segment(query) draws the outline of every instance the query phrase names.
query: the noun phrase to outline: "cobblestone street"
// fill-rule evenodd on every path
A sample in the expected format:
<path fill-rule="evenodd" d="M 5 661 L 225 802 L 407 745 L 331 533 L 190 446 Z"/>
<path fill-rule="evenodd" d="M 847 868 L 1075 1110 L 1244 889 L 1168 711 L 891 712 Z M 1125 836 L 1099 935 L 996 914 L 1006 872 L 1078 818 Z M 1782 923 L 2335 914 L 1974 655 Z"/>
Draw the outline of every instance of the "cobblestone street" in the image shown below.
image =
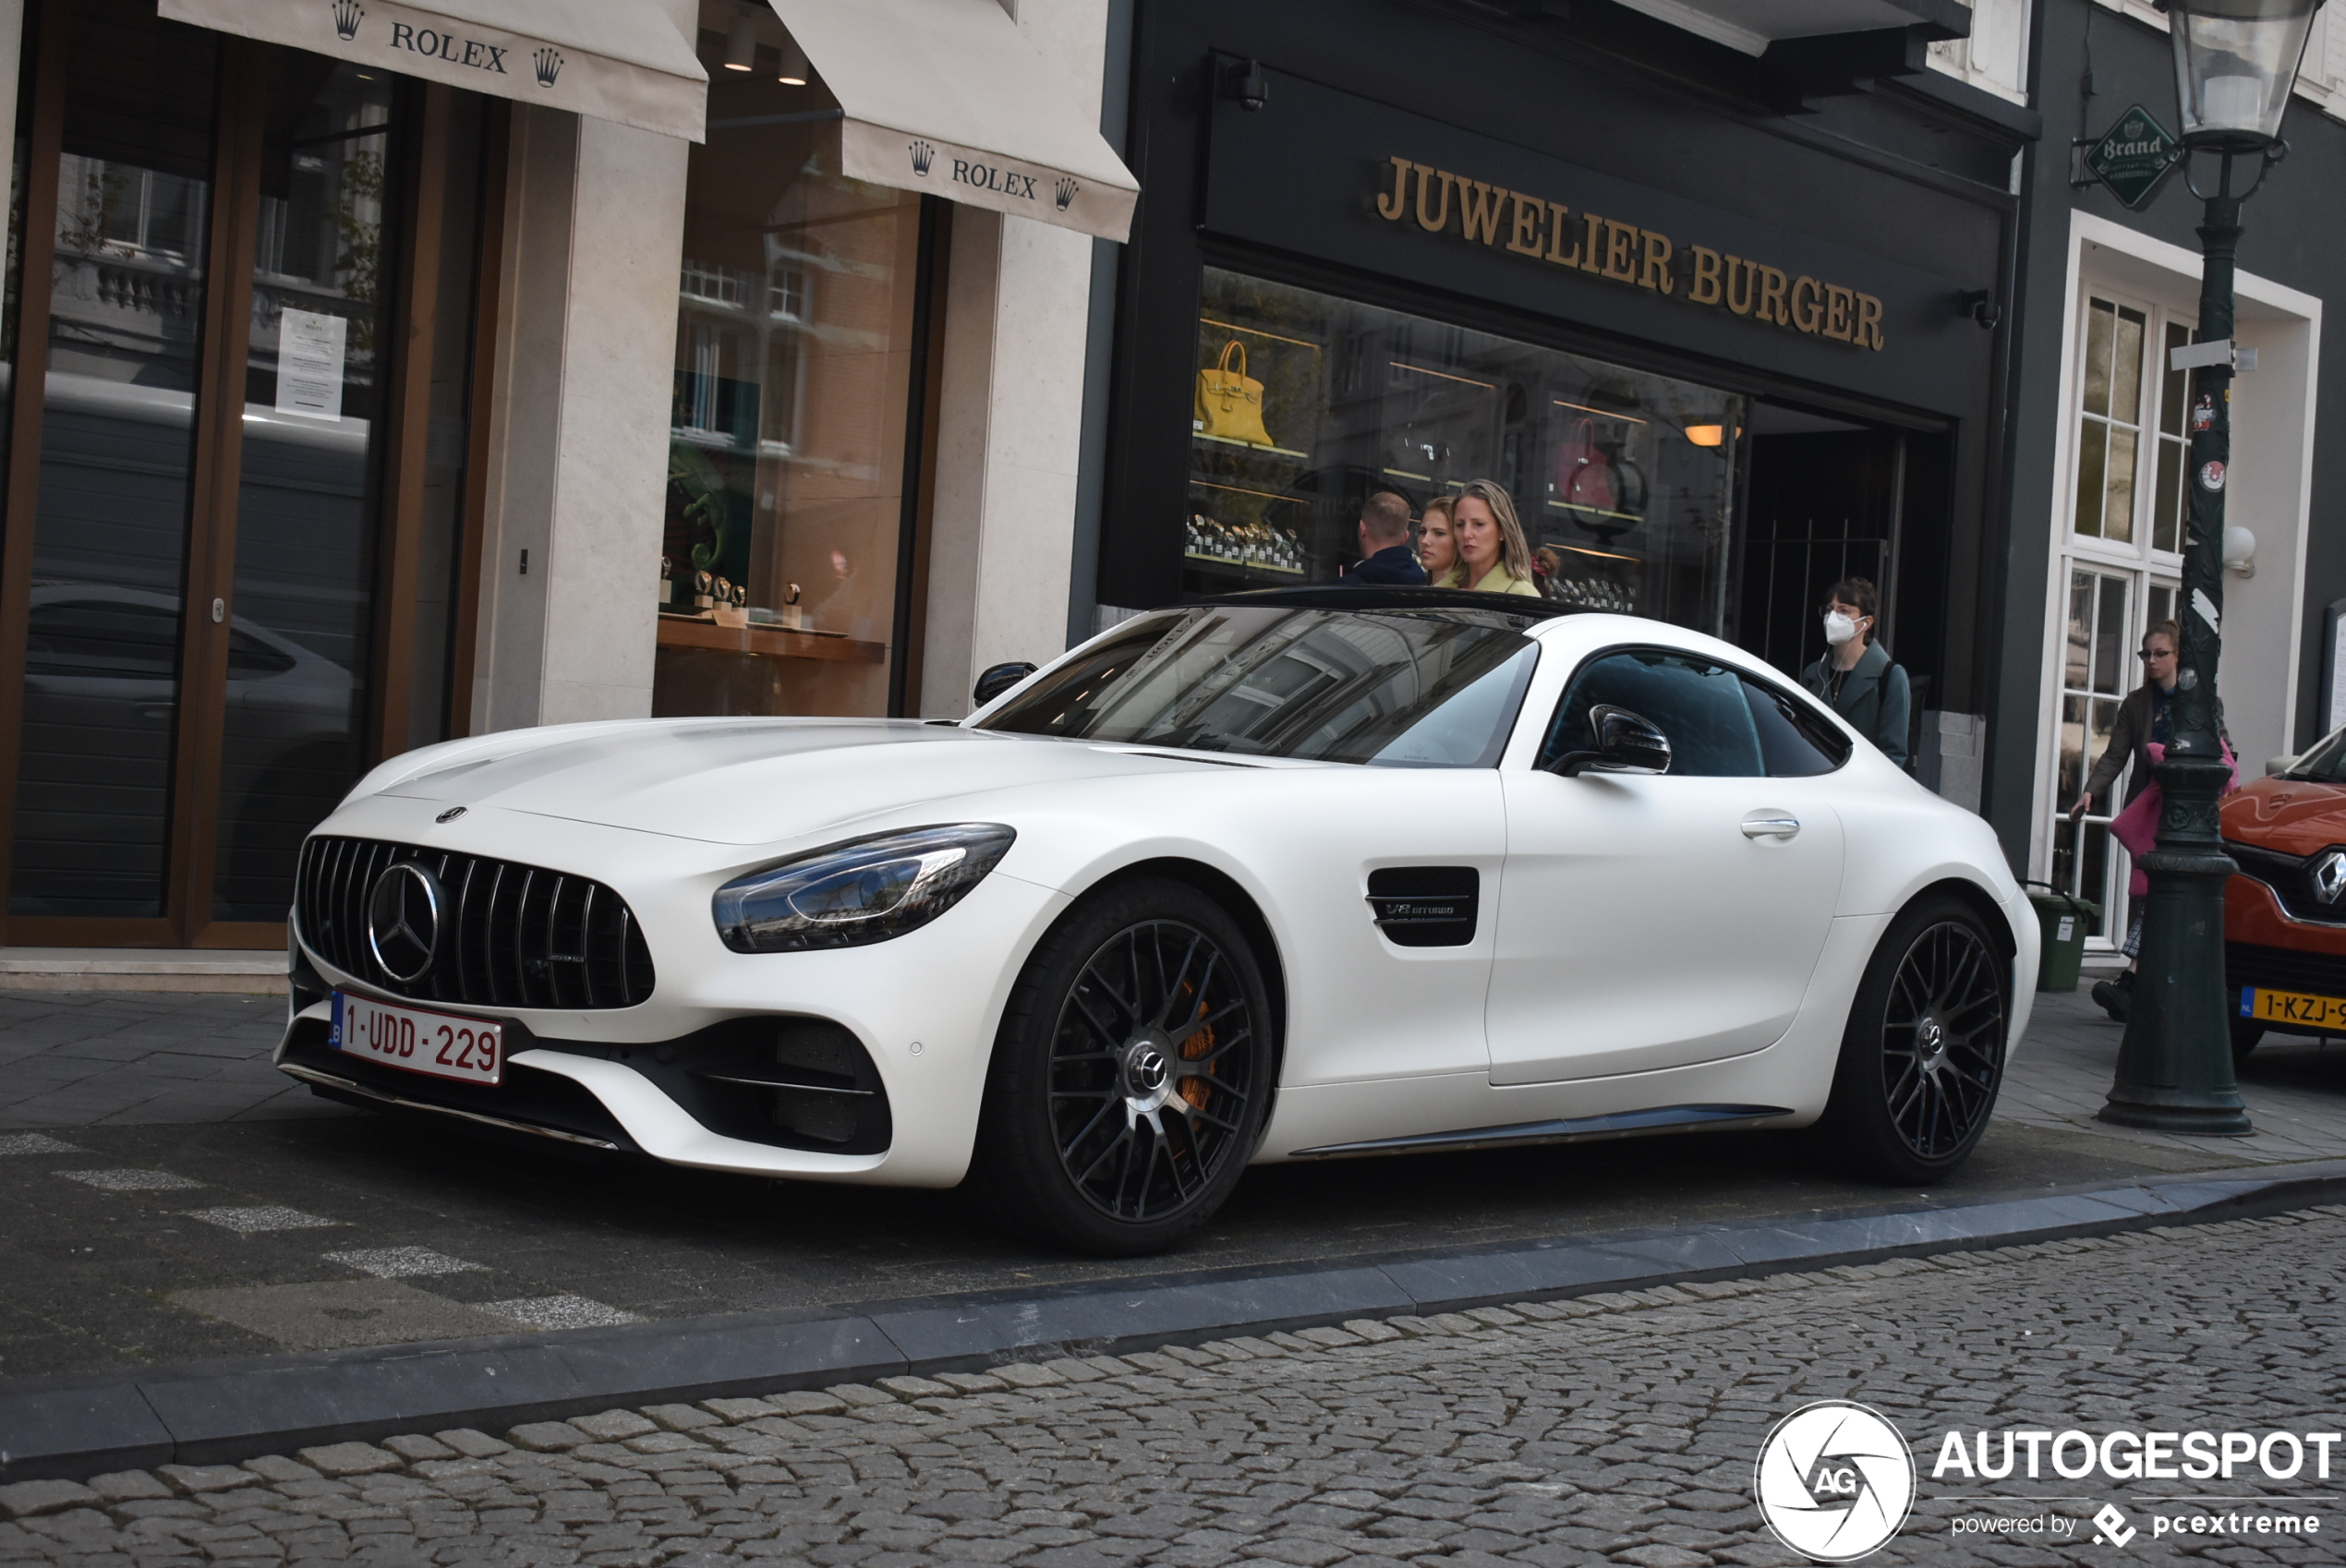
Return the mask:
<path fill-rule="evenodd" d="M 1874 1405 L 1914 1443 L 1921 1474 L 1914 1516 L 1874 1562 L 2045 1562 L 2115 1555 L 2085 1523 L 2051 1550 L 1953 1536 L 1957 1516 L 2030 1508 L 2028 1482 L 1934 1482 L 1930 1465 L 1941 1430 L 2010 1427 L 2337 1430 L 2345 1363 L 2346 1207 L 2300 1214 L 1420 1320 L 1406 1318 L 1154 1353 L 607 1414 L 490 1435 L 469 1430 L 347 1443 L 222 1466 L 183 1466 L 0 1488 L 0 1562 L 106 1565 L 304 1562 L 692 1563 L 729 1556 L 888 1568 L 961 1562 L 1060 1568 L 1141 1562 L 1203 1568 L 1255 1558 L 1308 1568 L 1620 1562 L 1649 1567 L 1797 1562 L 1767 1534 L 1749 1498 L 1754 1454 L 1773 1422 L 1808 1400 L 1844 1396 Z M 2226 1563 L 2336 1562 L 2333 1482 L 2234 1480 L 2208 1492 L 2211 1510 L 2256 1514 L 2261 1485 L 2282 1509 L 2323 1515 L 2319 1538 L 2134 1536 L 2127 1555 L 2201 1552 Z M 2047 1478 L 2035 1491 L 2049 1511 L 2082 1522 L 2106 1501 L 2137 1512 L 2149 1501 L 2120 1484 L 2064 1482 Z"/>

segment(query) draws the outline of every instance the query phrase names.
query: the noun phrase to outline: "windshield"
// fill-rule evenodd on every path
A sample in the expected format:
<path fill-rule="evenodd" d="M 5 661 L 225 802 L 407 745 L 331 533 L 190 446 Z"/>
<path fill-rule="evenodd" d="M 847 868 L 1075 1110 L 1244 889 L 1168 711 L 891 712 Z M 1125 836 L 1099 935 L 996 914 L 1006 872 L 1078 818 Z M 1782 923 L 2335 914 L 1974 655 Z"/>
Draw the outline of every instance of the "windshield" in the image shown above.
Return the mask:
<path fill-rule="evenodd" d="M 2346 729 L 2341 729 L 2327 737 L 2293 761 L 2283 774 L 2285 778 L 2346 785 Z"/>
<path fill-rule="evenodd" d="M 1476 609 L 1365 610 L 1222 605 L 1157 612 L 1129 623 L 1056 670 L 977 726 L 1012 732 L 1300 759 L 1400 766 L 1469 767 L 1496 766 L 1537 658 L 1521 617 Z"/>

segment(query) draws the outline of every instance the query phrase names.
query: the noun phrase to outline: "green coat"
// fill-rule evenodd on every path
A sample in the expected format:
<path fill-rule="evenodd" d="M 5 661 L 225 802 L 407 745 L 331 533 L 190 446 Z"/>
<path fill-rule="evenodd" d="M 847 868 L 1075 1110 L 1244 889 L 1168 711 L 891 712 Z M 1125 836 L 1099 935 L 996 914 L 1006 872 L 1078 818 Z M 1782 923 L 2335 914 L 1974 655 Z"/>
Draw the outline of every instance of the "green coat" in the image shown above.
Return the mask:
<path fill-rule="evenodd" d="M 1879 644 L 1870 643 L 1856 667 L 1850 670 L 1833 705 L 1835 711 L 1900 766 L 1907 766 L 1910 695 L 1907 677 L 1902 667 L 1893 663 Z M 1822 657 L 1803 671 L 1803 684 L 1820 698 L 1828 693 L 1828 659 Z"/>

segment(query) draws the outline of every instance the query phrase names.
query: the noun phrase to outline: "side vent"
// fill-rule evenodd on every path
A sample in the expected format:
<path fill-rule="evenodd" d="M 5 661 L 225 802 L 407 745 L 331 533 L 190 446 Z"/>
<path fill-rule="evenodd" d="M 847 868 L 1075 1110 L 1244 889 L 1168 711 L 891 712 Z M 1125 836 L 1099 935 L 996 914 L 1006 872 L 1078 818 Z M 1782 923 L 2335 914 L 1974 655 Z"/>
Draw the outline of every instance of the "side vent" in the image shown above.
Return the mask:
<path fill-rule="evenodd" d="M 739 1019 L 671 1043 L 666 1060 L 631 1061 L 711 1129 L 730 1137 L 823 1152 L 859 1154 L 883 1152 L 889 1147 L 893 1129 L 885 1087 L 870 1056 L 853 1032 L 835 1021 L 810 1017 Z"/>
<path fill-rule="evenodd" d="M 1367 897 L 1375 923 L 1387 940 L 1403 947 L 1464 946 L 1470 943 L 1475 935 L 1479 896 L 1479 872 L 1473 867 L 1415 866 L 1381 868 L 1369 874 Z"/>

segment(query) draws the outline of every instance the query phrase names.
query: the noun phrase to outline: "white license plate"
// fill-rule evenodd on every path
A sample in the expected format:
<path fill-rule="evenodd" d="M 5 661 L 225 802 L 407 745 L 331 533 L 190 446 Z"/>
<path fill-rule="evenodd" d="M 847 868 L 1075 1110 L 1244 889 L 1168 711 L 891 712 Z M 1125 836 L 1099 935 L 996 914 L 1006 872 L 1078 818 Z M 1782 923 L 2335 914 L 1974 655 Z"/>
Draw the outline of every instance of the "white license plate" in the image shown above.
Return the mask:
<path fill-rule="evenodd" d="M 501 1084 L 503 1063 L 502 1028 L 498 1023 L 383 1003 L 337 991 L 333 994 L 331 1046 L 357 1057 L 408 1071 L 493 1087 Z"/>

